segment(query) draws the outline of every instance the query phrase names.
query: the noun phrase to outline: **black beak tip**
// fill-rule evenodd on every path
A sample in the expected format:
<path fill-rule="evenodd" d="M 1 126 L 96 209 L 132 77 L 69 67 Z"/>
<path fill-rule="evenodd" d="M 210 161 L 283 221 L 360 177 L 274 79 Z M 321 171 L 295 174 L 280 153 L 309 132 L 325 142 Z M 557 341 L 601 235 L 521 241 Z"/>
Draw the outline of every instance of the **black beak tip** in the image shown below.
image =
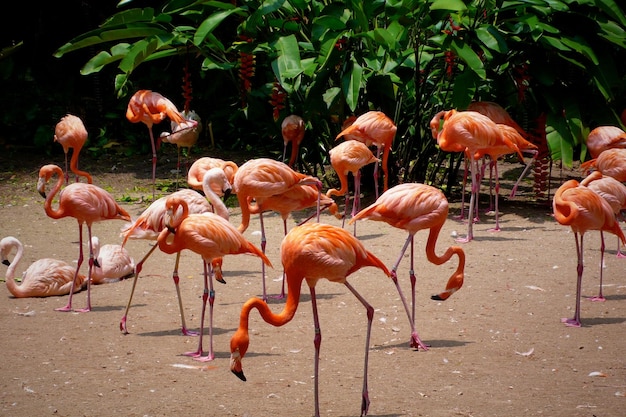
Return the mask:
<path fill-rule="evenodd" d="M 3 264 L 7 266 L 10 266 L 10 261 L 8 260 L 3 260 L 2 263 Z"/>
<path fill-rule="evenodd" d="M 243 381 L 247 381 L 247 380 L 243 372 L 244 371 L 232 371 L 237 377 Z"/>

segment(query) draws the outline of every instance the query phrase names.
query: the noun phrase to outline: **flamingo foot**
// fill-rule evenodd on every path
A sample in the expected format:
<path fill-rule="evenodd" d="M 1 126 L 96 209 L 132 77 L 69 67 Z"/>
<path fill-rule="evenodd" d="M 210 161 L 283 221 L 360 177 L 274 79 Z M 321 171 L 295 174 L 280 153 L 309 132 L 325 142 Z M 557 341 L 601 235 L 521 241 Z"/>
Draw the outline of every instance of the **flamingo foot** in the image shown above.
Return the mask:
<path fill-rule="evenodd" d="M 186 356 L 194 358 L 200 358 L 202 355 L 202 350 L 195 350 L 197 351 L 186 352 L 182 354 L 185 356 Z"/>
<path fill-rule="evenodd" d="M 367 392 L 364 392 L 363 395 L 361 409 L 361 417 L 366 416 L 369 408 L 370 403 L 369 396 Z"/>
<path fill-rule="evenodd" d="M 616 254 L 617 258 L 626 258 L 626 254 L 621 253 L 623 252 L 618 251 L 617 256 Z"/>
<path fill-rule="evenodd" d="M 499 226 L 492 228 L 487 231 L 494 232 L 500 232 L 501 230 Z"/>
<path fill-rule="evenodd" d="M 604 296 L 603 295 L 599 295 L 597 296 L 589 297 L 588 300 L 594 302 L 605 302 L 606 300 Z"/>
<path fill-rule="evenodd" d="M 88 306 L 80 309 L 73 310 L 76 312 L 81 313 L 91 312 L 91 308 L 92 307 Z"/>
<path fill-rule="evenodd" d="M 182 326 L 181 331 L 184 336 L 199 336 L 200 333 L 195 331 L 188 330 L 187 328 L 183 327 Z"/>
<path fill-rule="evenodd" d="M 64 307 L 59 308 L 55 309 L 55 311 L 64 312 L 69 312 L 73 311 L 71 305 L 69 304 Z"/>
<path fill-rule="evenodd" d="M 411 335 L 410 347 L 418 350 L 420 349 L 424 350 L 428 350 L 429 346 L 423 343 L 416 332 L 413 332 Z"/>
<path fill-rule="evenodd" d="M 455 239 L 456 242 L 461 243 L 467 243 L 474 239 L 472 238 L 474 237 L 467 236 L 463 238 L 459 238 Z"/>
<path fill-rule="evenodd" d="M 194 357 L 194 360 L 201 362 L 206 362 L 213 361 L 214 359 L 214 355 L 215 354 L 211 353 L 209 355 L 203 356 Z"/>
<path fill-rule="evenodd" d="M 570 327 L 581 327 L 581 325 L 580 321 L 574 318 L 569 319 L 567 318 L 562 318 L 561 321 L 563 323 L 567 326 Z"/>
<path fill-rule="evenodd" d="M 126 326 L 126 321 L 127 317 L 125 315 L 120 321 L 120 330 L 124 335 L 129 334 L 129 333 Z"/>

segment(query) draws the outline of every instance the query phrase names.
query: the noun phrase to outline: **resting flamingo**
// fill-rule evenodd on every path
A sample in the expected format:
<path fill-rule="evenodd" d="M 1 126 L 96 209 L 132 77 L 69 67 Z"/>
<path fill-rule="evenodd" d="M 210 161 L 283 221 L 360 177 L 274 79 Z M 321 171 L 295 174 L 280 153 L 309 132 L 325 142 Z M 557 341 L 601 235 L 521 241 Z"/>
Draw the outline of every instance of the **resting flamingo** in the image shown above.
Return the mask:
<path fill-rule="evenodd" d="M 609 203 L 589 188 L 582 186 L 575 180 L 570 180 L 562 184 L 556 192 L 553 201 L 553 211 L 555 218 L 559 224 L 571 227 L 576 241 L 577 259 L 577 280 L 575 313 L 572 319 L 565 318 L 560 320 L 568 326 L 581 327 L 580 312 L 580 303 L 583 271 L 584 267 L 583 256 L 584 251 L 583 244 L 584 234 L 590 230 L 599 230 L 615 234 L 626 245 L 626 238 L 621 230 Z M 602 264 L 599 271 L 602 277 Z"/>
<path fill-rule="evenodd" d="M 156 166 L 157 158 L 156 147 L 152 128 L 154 124 L 160 123 L 167 117 L 173 122 L 191 128 L 196 126 L 196 121 L 187 121 L 170 100 L 158 93 L 150 90 L 139 90 L 131 97 L 127 108 L 126 117 L 130 122 L 135 123 L 142 122 L 148 127 L 151 142 L 152 152 L 152 169 L 153 199 L 155 194 L 156 172 Z"/>
<path fill-rule="evenodd" d="M 234 184 L 234 176 L 238 169 L 236 162 L 228 161 L 222 159 L 209 157 L 201 157 L 192 163 L 187 175 L 187 183 L 192 188 L 199 191 L 203 191 L 203 184 L 202 184 L 205 172 L 212 168 L 221 168 L 224 172 L 229 183 Z M 212 189 L 217 195 L 222 196 L 222 190 L 218 183 L 215 183 Z"/>
<path fill-rule="evenodd" d="M 583 170 L 594 168 L 599 171 L 604 175 L 612 177 L 621 182 L 626 182 L 626 149 L 620 148 L 612 148 L 604 151 L 596 158 L 585 162 L 580 165 Z"/>
<path fill-rule="evenodd" d="M 297 160 L 300 144 L 305 136 L 305 124 L 303 119 L 297 115 L 288 115 L 283 121 L 281 125 L 281 132 L 284 144 L 282 160 L 283 162 L 286 156 L 286 152 L 289 142 L 291 145 L 291 155 L 288 164 L 289 167 L 293 167 Z"/>
<path fill-rule="evenodd" d="M 12 295 L 17 298 L 38 297 L 60 296 L 69 294 L 74 280 L 76 269 L 72 266 L 63 261 L 49 258 L 40 259 L 34 262 L 24 271 L 19 286 L 15 280 L 15 272 L 23 256 L 24 250 L 23 244 L 16 238 L 12 236 L 8 236 L 0 240 L 0 261 L 8 267 L 5 278 L 7 288 Z M 81 289 L 86 278 L 79 273 L 76 277 L 76 292 Z M 14 248 L 16 252 L 12 262 L 8 259 Z"/>
<path fill-rule="evenodd" d="M 93 182 L 90 174 L 84 171 L 78 169 L 78 160 L 80 152 L 88 137 L 88 133 L 81 119 L 75 115 L 69 114 L 61 119 L 55 127 L 54 141 L 60 143 L 63 148 L 65 156 L 65 180 L 67 185 L 69 182 L 68 159 L 69 148 L 72 148 L 72 154 L 69 167 L 76 175 L 76 182 L 80 176 L 84 176 L 89 184 Z"/>
<path fill-rule="evenodd" d="M 604 150 L 615 148 L 626 148 L 626 132 L 615 126 L 599 126 L 592 130 L 588 135 L 586 143 L 589 153 L 592 158 L 597 158 Z"/>
<path fill-rule="evenodd" d="M 382 151 L 382 168 L 384 176 L 384 186 L 383 191 L 388 190 L 388 160 L 392 145 L 397 129 L 393 121 L 382 112 L 378 111 L 369 111 L 356 118 L 352 124 L 346 127 L 337 135 L 336 140 L 343 136 L 350 140 L 358 140 L 366 144 L 368 147 L 373 145 L 377 147 L 377 153 L 376 157 L 379 158 Z M 374 170 L 375 195 L 378 199 L 378 164 L 376 164 Z"/>
<path fill-rule="evenodd" d="M 363 219 L 385 222 L 394 227 L 406 230 L 409 234 L 397 260 L 391 270 L 391 276 L 396 286 L 408 316 L 411 327 L 411 347 L 426 349 L 428 348 L 420 339 L 415 328 L 415 290 L 416 278 L 414 272 L 414 235 L 420 230 L 429 229 L 429 235 L 426 245 L 426 255 L 428 260 L 435 265 L 445 264 L 455 253 L 458 258 L 457 269 L 449 279 L 445 291 L 430 297 L 435 300 L 445 300 L 461 288 L 464 280 L 465 254 L 462 248 L 455 246 L 449 247 L 441 257 L 434 252 L 440 231 L 447 219 L 448 211 L 448 202 L 444 194 L 438 189 L 428 185 L 417 183 L 404 183 L 393 187 L 384 193 L 371 205 L 363 209 L 352 219 L 350 223 Z M 406 301 L 397 280 L 397 269 L 410 243 L 411 247 L 409 271 L 412 295 L 412 312 L 410 315 Z"/>
<path fill-rule="evenodd" d="M 514 149 L 523 160 L 522 154 L 514 143 L 502 135 L 502 130 L 489 118 L 477 112 L 469 111 L 460 111 L 450 110 L 444 116 L 444 122 L 442 130 L 437 133 L 437 141 L 441 150 L 451 152 L 458 152 L 461 148 L 465 153 L 466 157 L 470 160 L 470 170 L 472 177 L 472 189 L 468 219 L 468 232 L 466 237 L 458 239 L 459 242 L 470 242 L 473 238 L 473 225 L 475 201 L 478 197 L 480 182 L 476 158 L 479 151 L 492 147 L 505 145 Z"/>
<path fill-rule="evenodd" d="M 73 311 L 82 312 L 87 312 L 91 310 L 91 299 L 90 294 L 92 270 L 94 263 L 94 253 L 91 244 L 93 223 L 105 220 L 123 220 L 130 221 L 131 217 L 115 200 L 108 192 L 92 184 L 74 183 L 66 186 L 59 195 L 58 207 L 55 211 L 52 207 L 52 201 L 62 186 L 64 181 L 62 168 L 51 164 L 40 168 L 37 190 L 45 199 L 44 209 L 47 216 L 53 219 L 58 219 L 71 216 L 77 220 L 79 228 L 79 255 L 75 273 L 74 284 L 70 290 L 68 304 L 64 307 L 55 310 L 64 312 L 72 311 L 72 299 L 76 285 L 78 273 L 83 261 L 83 224 L 86 224 L 88 232 L 89 258 L 89 266 L 87 278 L 87 303 L 85 308 Z M 46 186 L 50 178 L 55 175 L 58 177 L 56 184 L 46 197 Z"/>
<path fill-rule="evenodd" d="M 322 185 L 319 179 L 295 171 L 286 164 L 269 158 L 259 158 L 249 160 L 240 166 L 235 175 L 233 187 L 238 199 L 241 210 L 241 223 L 237 229 L 243 234 L 248 227 L 250 219 L 250 202 L 254 199 L 261 199 L 271 197 L 275 195 L 286 194 L 297 187 L 312 185 L 318 187 L 318 195 L 321 200 L 321 189 Z M 259 213 L 261 232 L 261 249 L 265 254 L 266 238 L 262 212 Z M 262 263 L 263 299 L 267 300 L 265 280 L 265 264 Z M 317 218 L 319 222 L 320 204 L 317 208 Z"/>
<path fill-rule="evenodd" d="M 215 296 L 212 280 L 209 276 L 207 265 L 216 258 L 234 254 L 249 254 L 257 256 L 267 265 L 271 266 L 269 259 L 256 247 L 244 238 L 242 234 L 227 220 L 213 213 L 190 214 L 186 200 L 176 196 L 166 198 L 166 208 L 169 218 L 166 222 L 166 227 L 158 236 L 158 247 L 167 254 L 179 253 L 186 248 L 200 255 L 204 262 L 204 286 L 203 301 L 198 349 L 194 352 L 185 353 L 201 361 L 209 361 L 214 359 L 212 336 L 213 332 L 213 308 Z M 202 356 L 203 352 L 202 344 L 205 312 L 207 300 L 209 301 L 209 350 L 207 356 Z M 180 207 L 183 214 L 174 215 Z M 168 241 L 169 235 L 173 235 L 173 239 Z"/>
<path fill-rule="evenodd" d="M 228 210 L 222 201 L 212 190 L 212 184 L 220 184 L 221 194 L 228 193 L 231 187 L 223 171 L 217 167 L 205 172 L 203 182 L 206 198 L 195 191 L 186 189 L 180 190 L 170 195 L 187 200 L 188 211 L 193 214 L 212 212 L 214 206 L 216 213 L 226 219 L 229 217 Z M 132 223 L 122 230 L 123 241 L 122 246 L 126 245 L 127 239 L 143 239 L 156 241 L 160 233 L 165 227 L 166 203 L 167 197 L 161 197 L 155 201 Z M 127 325 L 127 318 L 138 278 L 144 263 L 157 247 L 155 244 L 136 265 L 131 291 L 125 312 L 120 322 L 120 329 L 124 334 L 128 334 Z M 176 291 L 181 319 L 181 330 L 184 335 L 196 335 L 198 334 L 187 329 L 179 285 L 178 268 L 181 254 L 177 252 L 174 270 L 172 276 Z M 216 280 L 224 282 L 220 268 L 216 274 Z M 221 264 L 216 265 L 221 268 Z"/>
<path fill-rule="evenodd" d="M 135 266 L 134 260 L 125 248 L 120 245 L 114 244 L 110 244 L 100 245 L 100 239 L 96 236 L 92 236 L 91 243 L 94 254 L 94 266 L 91 278 L 91 282 L 96 285 L 120 281 L 133 275 Z"/>
<path fill-rule="evenodd" d="M 249 348 L 249 316 L 252 309 L 256 308 L 265 322 L 275 326 L 284 326 L 295 316 L 299 304 L 302 283 L 305 279 L 310 291 L 315 333 L 314 342 L 315 351 L 314 360 L 314 392 L 315 416 L 320 417 L 319 402 L 319 355 L 322 337 L 318 316 L 315 286 L 320 279 L 325 278 L 332 282 L 343 284 L 353 293 L 366 309 L 368 323 L 366 335 L 361 415 L 366 415 L 369 406 L 368 385 L 368 352 L 374 309 L 346 279 L 351 274 L 364 267 L 370 266 L 378 268 L 390 277 L 390 272 L 378 258 L 367 250 L 358 239 L 342 228 L 326 224 L 308 223 L 292 229 L 284 239 L 281 245 L 281 259 L 286 275 L 288 290 L 286 302 L 282 312 L 277 314 L 273 313 L 266 302 L 258 298 L 251 298 L 244 305 L 241 312 L 239 326 L 230 341 L 231 358 L 230 369 L 239 378 L 246 382 L 242 367 L 242 360 Z"/>
<path fill-rule="evenodd" d="M 333 188 L 328 190 L 326 194 L 328 197 L 345 195 L 344 212 L 344 223 L 347 212 L 347 206 L 349 199 L 348 174 L 352 173 L 354 181 L 354 193 L 353 204 L 351 214 L 352 218 L 360 209 L 360 172 L 361 168 L 371 163 L 378 163 L 379 161 L 365 144 L 359 141 L 353 140 L 348 140 L 339 144 L 329 151 L 331 164 L 339 178 L 341 186 L 339 190 Z M 356 236 L 356 225 L 354 232 Z"/>

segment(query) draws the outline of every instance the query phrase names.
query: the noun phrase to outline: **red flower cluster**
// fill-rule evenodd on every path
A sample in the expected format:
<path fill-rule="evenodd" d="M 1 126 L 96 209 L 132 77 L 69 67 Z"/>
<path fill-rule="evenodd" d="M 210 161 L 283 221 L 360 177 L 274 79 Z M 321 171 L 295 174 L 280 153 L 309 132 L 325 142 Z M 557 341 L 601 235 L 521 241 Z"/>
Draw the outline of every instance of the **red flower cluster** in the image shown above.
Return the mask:
<path fill-rule="evenodd" d="M 280 111 L 286 107 L 284 103 L 286 98 L 286 93 L 278 81 L 279 80 L 275 80 L 273 84 L 272 90 L 272 94 L 269 102 L 273 108 L 273 117 L 274 121 L 278 121 L 280 117 Z"/>

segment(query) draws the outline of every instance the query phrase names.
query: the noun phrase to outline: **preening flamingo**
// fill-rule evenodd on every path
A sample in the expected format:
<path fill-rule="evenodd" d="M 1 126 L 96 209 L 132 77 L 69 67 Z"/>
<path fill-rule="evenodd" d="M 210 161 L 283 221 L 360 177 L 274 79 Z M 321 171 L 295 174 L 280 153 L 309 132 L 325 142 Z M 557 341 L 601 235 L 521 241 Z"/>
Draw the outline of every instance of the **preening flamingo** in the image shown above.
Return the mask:
<path fill-rule="evenodd" d="M 227 179 L 230 184 L 234 184 L 234 176 L 238 169 L 238 167 L 236 163 L 232 161 L 227 161 L 222 159 L 209 157 L 202 157 L 193 162 L 193 163 L 189 169 L 187 176 L 187 182 L 190 187 L 196 190 L 203 191 L 203 184 L 202 184 L 205 172 L 212 168 L 221 168 L 226 175 Z M 212 188 L 212 189 L 217 195 L 222 196 L 222 190 L 217 182 Z"/>
<path fill-rule="evenodd" d="M 592 130 L 588 135 L 586 144 L 590 155 L 593 158 L 597 158 L 604 150 L 615 148 L 626 148 L 626 132 L 615 126 L 599 126 Z"/>
<path fill-rule="evenodd" d="M 249 205 L 250 214 L 260 214 L 266 211 L 274 211 L 279 213 L 283 221 L 284 231 L 285 236 L 288 232 L 287 221 L 289 216 L 292 212 L 301 210 L 312 207 L 316 207 L 319 201 L 320 208 L 329 208 L 329 212 L 339 219 L 342 218 L 337 206 L 333 199 L 323 194 L 320 196 L 317 187 L 308 185 L 293 187 L 284 193 L 267 197 L 256 198 L 253 204 Z M 283 277 L 281 291 L 278 298 L 284 298 L 285 294 L 285 279 L 283 271 Z"/>
<path fill-rule="evenodd" d="M 269 259 L 256 247 L 244 238 L 242 234 L 227 220 L 213 213 L 190 214 L 186 200 L 175 196 L 167 199 L 166 204 L 169 220 L 165 220 L 167 227 L 158 236 L 158 247 L 167 254 L 178 253 L 185 249 L 190 250 L 202 256 L 205 265 L 203 301 L 198 349 L 194 352 L 185 353 L 202 361 L 209 361 L 214 359 L 212 336 L 213 322 L 213 308 L 215 296 L 212 279 L 210 279 L 207 266 L 214 259 L 233 254 L 249 254 L 257 256 L 267 265 L 271 266 Z M 203 357 L 202 341 L 207 298 L 209 302 L 209 331 L 210 345 L 208 355 Z M 181 215 L 174 215 L 179 207 L 183 210 Z M 169 235 L 173 235 L 173 239 L 168 241 Z"/>
<path fill-rule="evenodd" d="M 220 184 L 220 194 L 228 193 L 231 187 L 223 171 L 219 168 L 215 168 L 205 171 L 203 182 L 206 198 L 196 191 L 185 189 L 175 192 L 169 196 L 186 199 L 189 214 L 199 214 L 211 212 L 215 209 L 216 213 L 225 219 L 229 218 L 228 209 L 213 190 L 213 184 Z M 161 197 L 155 201 L 132 223 L 122 230 L 123 241 L 122 245 L 125 245 L 128 239 L 136 239 L 157 240 L 160 232 L 166 227 L 165 216 L 167 211 L 166 206 L 167 197 Z M 124 315 L 120 322 L 120 329 L 124 334 L 128 334 L 126 322 L 138 278 L 144 263 L 157 247 L 155 244 L 136 265 L 131 291 Z M 177 252 L 174 270 L 172 276 L 176 291 L 181 319 L 181 330 L 184 335 L 197 335 L 197 333 L 188 330 L 185 320 L 182 299 L 180 294 L 178 268 L 181 254 Z M 222 277 L 221 270 L 221 264 L 214 265 L 219 268 L 216 273 L 216 279 L 221 282 L 225 282 Z M 177 215 L 183 214 L 181 209 Z"/>
<path fill-rule="evenodd" d="M 120 281 L 133 275 L 135 266 L 134 260 L 125 248 L 120 245 L 114 244 L 106 244 L 101 246 L 98 236 L 92 236 L 91 243 L 94 254 L 94 267 L 92 271 L 91 282 L 96 285 Z"/>
<path fill-rule="evenodd" d="M 378 111 L 369 111 L 360 116 L 350 125 L 346 127 L 337 135 L 336 139 L 342 137 L 352 140 L 358 140 L 366 144 L 368 147 L 373 145 L 377 147 L 377 153 L 376 157 L 380 159 L 382 151 L 382 168 L 384 176 L 384 186 L 383 191 L 388 190 L 388 160 L 392 145 L 397 129 L 393 121 L 382 112 Z M 375 194 L 378 199 L 378 164 L 376 164 L 374 170 Z"/>
<path fill-rule="evenodd" d="M 362 167 L 371 163 L 378 163 L 379 159 L 375 157 L 367 145 L 362 142 L 354 140 L 347 140 L 336 146 L 329 151 L 331 164 L 339 178 L 341 186 L 339 190 L 333 188 L 328 190 L 326 194 L 328 197 L 345 195 L 344 212 L 344 222 L 347 211 L 347 206 L 349 197 L 348 174 L 352 174 L 354 182 L 354 196 L 351 214 L 352 218 L 360 209 L 360 171 Z M 354 232 L 356 235 L 356 225 Z"/>
<path fill-rule="evenodd" d="M 7 288 L 12 295 L 17 298 L 58 296 L 70 294 L 76 271 L 77 269 L 63 261 L 49 258 L 40 259 L 32 263 L 22 274 L 21 284 L 17 284 L 15 280 L 15 272 L 23 256 L 24 250 L 23 244 L 16 238 L 11 235 L 0 240 L 0 261 L 8 267 L 5 278 Z M 80 291 L 86 278 L 81 273 L 76 276 L 76 290 Z M 13 261 L 8 260 L 13 248 L 16 252 Z"/>
<path fill-rule="evenodd" d="M 553 211 L 555 218 L 559 224 L 571 227 L 576 241 L 577 259 L 577 280 L 575 313 L 572 319 L 565 318 L 560 320 L 568 326 L 581 327 L 580 312 L 580 303 L 583 271 L 584 267 L 583 258 L 583 242 L 584 234 L 590 230 L 599 230 L 615 234 L 626 245 L 626 238 L 621 230 L 609 203 L 589 188 L 582 186 L 575 180 L 570 180 L 562 184 L 554 195 L 553 204 Z M 602 264 L 599 271 L 602 277 Z"/>
<path fill-rule="evenodd" d="M 472 190 L 468 220 L 468 232 L 466 237 L 457 240 L 461 242 L 470 242 L 473 238 L 473 225 L 475 201 L 478 197 L 480 182 L 480 178 L 477 165 L 477 157 L 479 151 L 484 151 L 493 147 L 505 145 L 514 149 L 523 160 L 522 154 L 514 143 L 502 135 L 502 130 L 489 118 L 477 112 L 469 111 L 459 112 L 452 110 L 445 113 L 443 128 L 437 133 L 437 141 L 441 150 L 451 152 L 458 152 L 462 148 L 470 162 L 470 170 L 472 177 Z"/>
<path fill-rule="evenodd" d="M 612 148 L 604 151 L 596 158 L 585 162 L 581 164 L 581 169 L 586 170 L 594 168 L 602 173 L 603 175 L 612 177 L 621 182 L 626 182 L 626 149 L 620 148 Z"/>
<path fill-rule="evenodd" d="M 152 167 L 153 199 L 155 193 L 156 171 L 156 166 L 157 158 L 156 147 L 152 128 L 154 124 L 161 123 L 167 116 L 171 121 L 181 125 L 187 122 L 187 127 L 191 128 L 195 127 L 195 121 L 187 121 L 170 100 L 158 93 L 150 90 L 139 90 L 131 97 L 127 108 L 126 117 L 130 122 L 135 123 L 141 122 L 145 124 L 149 131 L 152 149 Z"/>
<path fill-rule="evenodd" d="M 293 170 L 287 164 L 267 158 L 259 158 L 249 160 L 240 166 L 235 175 L 233 187 L 238 199 L 242 218 L 238 230 L 243 234 L 248 227 L 250 219 L 250 202 L 254 199 L 262 199 L 277 195 L 286 194 L 297 187 L 312 185 L 318 187 L 318 195 L 321 200 L 321 181 L 317 178 L 306 175 Z M 262 210 L 259 215 L 261 230 L 261 249 L 265 254 L 266 238 Z M 263 299 L 267 300 L 265 280 L 265 264 L 262 263 Z M 319 222 L 320 207 L 318 203 L 317 212 L 317 218 Z"/>
<path fill-rule="evenodd" d="M 427 259 L 432 263 L 438 265 L 446 263 L 455 253 L 458 258 L 457 269 L 449 279 L 445 291 L 430 297 L 435 300 L 445 300 L 462 287 L 464 279 L 465 255 L 463 249 L 457 246 L 450 246 L 442 256 L 438 256 L 435 251 L 438 236 L 447 218 L 448 212 L 448 202 L 444 194 L 438 189 L 428 185 L 416 183 L 405 183 L 394 186 L 384 193 L 371 205 L 360 211 L 349 223 L 362 219 L 366 219 L 385 222 L 394 227 L 406 230 L 409 234 L 398 258 L 391 270 L 391 276 L 396 286 L 408 316 L 411 327 L 411 347 L 427 349 L 427 347 L 420 339 L 415 328 L 415 290 L 416 278 L 414 272 L 414 235 L 420 230 L 429 229 L 429 236 L 425 247 Z M 408 306 L 397 280 L 397 270 L 409 244 L 411 245 L 410 264 L 409 268 L 412 296 L 412 313 L 409 314 Z"/>
<path fill-rule="evenodd" d="M 69 147 L 73 149 L 69 167 L 76 175 L 77 182 L 79 176 L 84 176 L 89 184 L 93 182 L 90 174 L 84 171 L 78 169 L 78 160 L 80 152 L 88 137 L 88 133 L 81 119 L 74 115 L 68 114 L 59 121 L 55 127 L 54 141 L 62 145 L 65 155 L 65 176 L 66 184 L 69 183 L 68 158 Z"/>
<path fill-rule="evenodd" d="M 283 138 L 284 146 L 282 161 L 284 161 L 286 156 L 286 152 L 289 142 L 291 145 L 291 155 L 288 164 L 288 166 L 293 168 L 298 156 L 299 148 L 305 134 L 305 124 L 303 119 L 297 115 L 288 115 L 283 121 L 281 125 L 281 133 Z"/>
<path fill-rule="evenodd" d="M 320 417 L 319 402 L 319 355 L 322 337 L 318 316 L 315 286 L 320 279 L 325 278 L 332 282 L 343 284 L 353 293 L 366 309 L 368 323 L 365 344 L 365 356 L 362 395 L 361 415 L 366 415 L 369 404 L 367 375 L 369 343 L 374 310 L 368 303 L 346 279 L 349 275 L 363 267 L 372 266 L 380 269 L 389 277 L 390 273 L 381 260 L 367 250 L 358 239 L 342 228 L 326 224 L 308 223 L 292 229 L 284 239 L 281 245 L 281 259 L 286 275 L 288 290 L 286 303 L 281 313 L 273 313 L 266 302 L 258 298 L 251 298 L 244 305 L 241 312 L 239 326 L 230 341 L 231 358 L 230 369 L 239 378 L 246 382 L 242 367 L 242 360 L 249 348 L 249 316 L 252 309 L 256 308 L 265 322 L 275 326 L 284 326 L 295 316 L 299 304 L 302 283 L 305 279 L 310 291 L 315 333 L 314 342 L 315 349 L 314 362 L 314 390 L 315 416 Z"/>
<path fill-rule="evenodd" d="M 200 134 L 202 130 L 202 125 L 200 116 L 194 111 L 192 110 L 188 112 L 184 111 L 180 114 L 185 118 L 186 122 L 180 123 L 175 121 L 171 121 L 172 132 L 162 132 L 159 139 L 165 143 L 170 143 L 177 146 L 177 181 L 180 170 L 180 164 L 181 148 L 187 148 L 187 154 L 191 147 L 197 143 Z"/>
<path fill-rule="evenodd" d="M 55 211 L 52 207 L 52 201 L 62 186 L 64 181 L 62 168 L 51 164 L 40 168 L 37 190 L 46 199 L 44 207 L 46 215 L 54 220 L 66 217 L 72 217 L 77 220 L 79 228 L 79 255 L 75 272 L 74 284 L 70 290 L 68 304 L 56 311 L 72 311 L 72 299 L 76 285 L 76 278 L 83 261 L 83 236 L 82 232 L 83 224 L 87 224 L 89 252 L 89 266 L 87 278 L 87 301 L 86 308 L 74 311 L 81 312 L 87 312 L 91 310 L 91 301 L 90 294 L 92 270 L 94 262 L 93 248 L 91 244 L 93 223 L 105 220 L 123 220 L 130 221 L 131 217 L 115 200 L 108 192 L 92 184 L 74 183 L 65 187 L 59 195 L 58 207 Z M 58 177 L 56 184 L 46 196 L 46 185 L 54 174 Z"/>

